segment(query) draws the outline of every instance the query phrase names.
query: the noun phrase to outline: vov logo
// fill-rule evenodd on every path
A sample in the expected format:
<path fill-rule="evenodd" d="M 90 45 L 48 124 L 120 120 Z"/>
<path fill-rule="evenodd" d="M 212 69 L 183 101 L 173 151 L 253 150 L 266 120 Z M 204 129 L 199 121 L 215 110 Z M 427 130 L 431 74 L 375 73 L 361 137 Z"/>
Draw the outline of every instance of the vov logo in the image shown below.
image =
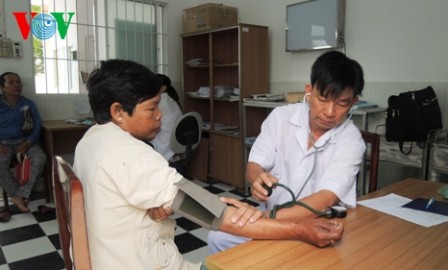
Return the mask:
<path fill-rule="evenodd" d="M 61 39 L 65 39 L 71 20 L 75 12 L 69 12 L 65 13 L 61 12 L 50 12 L 50 14 L 44 13 L 30 12 L 30 23 L 27 19 L 27 12 L 13 12 L 20 30 L 23 38 L 27 40 L 31 31 L 34 37 L 41 40 L 45 40 L 53 37 L 56 33 L 56 28 L 61 38 Z M 68 14 L 68 20 L 67 23 L 64 19 L 64 14 Z"/>

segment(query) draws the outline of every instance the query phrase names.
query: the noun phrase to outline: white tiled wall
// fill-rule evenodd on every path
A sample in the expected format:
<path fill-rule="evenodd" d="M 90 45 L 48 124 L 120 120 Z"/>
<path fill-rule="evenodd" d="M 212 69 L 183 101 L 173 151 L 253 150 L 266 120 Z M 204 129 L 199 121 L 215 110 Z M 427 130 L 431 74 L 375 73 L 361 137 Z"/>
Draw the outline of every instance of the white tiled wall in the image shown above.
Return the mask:
<path fill-rule="evenodd" d="M 76 112 L 75 107 L 75 103 L 79 101 L 80 99 L 87 100 L 87 97 L 81 97 L 78 95 L 53 95 L 50 94 L 46 95 L 37 95 L 31 98 L 36 102 L 39 109 L 39 111 L 43 120 L 57 120 L 76 119 L 80 119 L 90 117 L 92 113 L 88 114 L 80 114 Z"/>
<path fill-rule="evenodd" d="M 387 101 L 390 95 L 395 95 L 405 91 L 421 89 L 429 85 L 433 87 L 438 97 L 439 105 L 441 107 L 443 126 L 446 130 L 448 127 L 448 82 L 366 82 L 361 99 L 376 104 L 381 107 L 387 107 Z M 281 92 L 304 91 L 305 82 L 271 82 L 271 91 L 277 93 Z M 384 115 L 377 115 L 370 119 L 369 128 L 370 131 L 376 131 L 381 134 L 385 133 L 385 128 L 380 128 L 376 129 L 377 125 L 385 125 L 385 119 Z"/>

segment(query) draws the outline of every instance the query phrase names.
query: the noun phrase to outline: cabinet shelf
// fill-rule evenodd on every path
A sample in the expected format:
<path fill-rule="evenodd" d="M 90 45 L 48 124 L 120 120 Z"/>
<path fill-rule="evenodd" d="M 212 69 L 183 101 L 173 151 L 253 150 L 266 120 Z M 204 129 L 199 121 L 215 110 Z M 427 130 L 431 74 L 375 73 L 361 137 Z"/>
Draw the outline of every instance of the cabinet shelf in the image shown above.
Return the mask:
<path fill-rule="evenodd" d="M 238 63 L 230 63 L 226 64 L 215 64 L 211 66 L 207 64 L 205 65 L 187 65 L 189 69 L 190 68 L 207 68 L 212 67 L 217 68 L 234 67 L 238 67 Z"/>
<path fill-rule="evenodd" d="M 185 111 L 196 111 L 200 113 L 204 121 L 214 123 L 221 123 L 227 126 L 239 127 L 238 132 L 232 133 L 214 129 L 204 129 L 203 133 L 206 138 L 202 140 L 200 146 L 201 150 L 197 151 L 193 158 L 192 164 L 187 170 L 190 175 L 204 181 L 211 179 L 223 182 L 242 189 L 245 183 L 244 170 L 244 147 L 242 112 L 242 99 L 253 94 L 269 92 L 269 70 L 268 27 L 246 24 L 241 24 L 237 26 L 185 35 L 182 36 L 183 68 L 183 88 L 185 92 L 195 91 L 202 87 L 206 86 L 212 89 L 220 85 L 230 85 L 239 89 L 240 95 L 232 98 L 222 97 L 211 96 L 207 97 L 185 94 L 184 105 Z M 186 63 L 192 59 L 213 59 L 213 63 L 190 65 Z"/>
<path fill-rule="evenodd" d="M 208 100 L 211 98 L 207 96 L 192 95 L 188 94 L 190 95 L 187 95 L 187 98 L 202 100 Z"/>
<path fill-rule="evenodd" d="M 234 103 L 238 103 L 241 101 L 238 96 L 238 99 L 234 99 L 227 97 L 214 97 L 213 99 L 214 101 L 225 102 Z M 209 101 L 210 99 L 210 97 L 195 95 L 188 95 L 187 98 L 195 99 L 200 100 Z"/>
<path fill-rule="evenodd" d="M 238 138 L 241 136 L 241 132 L 240 132 L 237 134 L 221 131 L 208 129 L 209 130 L 205 130 L 205 129 L 202 131 L 216 134 L 224 135 L 222 136 L 227 136 L 231 137 Z"/>

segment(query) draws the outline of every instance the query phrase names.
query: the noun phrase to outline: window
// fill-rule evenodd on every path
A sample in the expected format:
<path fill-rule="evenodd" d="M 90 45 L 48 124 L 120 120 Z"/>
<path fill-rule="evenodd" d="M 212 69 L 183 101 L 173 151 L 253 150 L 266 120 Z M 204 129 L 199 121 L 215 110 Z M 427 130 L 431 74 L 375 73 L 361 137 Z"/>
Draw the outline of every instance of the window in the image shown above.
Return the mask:
<path fill-rule="evenodd" d="M 141 63 L 156 73 L 167 73 L 167 29 L 166 4 L 147 0 L 48 0 L 31 0 L 32 10 L 38 14 L 33 19 L 31 28 L 33 36 L 36 94 L 81 94 L 86 93 L 85 83 L 89 74 L 97 65 L 100 61 L 114 58 L 127 59 Z M 63 19 L 68 28 L 65 33 L 59 29 L 58 20 L 53 16 L 54 12 L 62 13 Z"/>

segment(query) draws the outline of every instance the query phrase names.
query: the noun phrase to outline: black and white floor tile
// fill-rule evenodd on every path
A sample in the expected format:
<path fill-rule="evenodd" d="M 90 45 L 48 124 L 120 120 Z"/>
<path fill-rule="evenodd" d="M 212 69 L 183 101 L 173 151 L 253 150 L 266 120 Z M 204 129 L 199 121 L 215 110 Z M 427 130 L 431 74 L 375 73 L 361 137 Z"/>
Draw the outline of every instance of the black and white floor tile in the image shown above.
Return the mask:
<path fill-rule="evenodd" d="M 56 216 L 54 211 L 43 214 L 37 209 L 41 205 L 45 205 L 49 207 L 54 207 L 54 205 L 46 203 L 44 199 L 35 199 L 30 202 L 31 213 L 22 213 L 11 203 L 11 209 L 13 213 L 11 220 L 5 223 L 0 223 L 0 270 L 59 270 L 64 269 L 64 265 L 58 235 L 58 230 Z M 180 251 L 187 260 L 194 262 L 201 262 L 205 263 L 205 258 L 208 254 L 207 245 L 207 238 L 208 230 L 197 225 L 181 216 L 176 214 L 172 217 L 176 219 L 177 225 L 175 241 Z M 245 195 L 232 187 L 221 183 L 209 184 L 202 181 L 192 180 L 197 184 L 202 186 L 211 192 L 220 196 L 230 197 L 245 201 L 253 205 L 257 205 L 254 199 Z"/>

